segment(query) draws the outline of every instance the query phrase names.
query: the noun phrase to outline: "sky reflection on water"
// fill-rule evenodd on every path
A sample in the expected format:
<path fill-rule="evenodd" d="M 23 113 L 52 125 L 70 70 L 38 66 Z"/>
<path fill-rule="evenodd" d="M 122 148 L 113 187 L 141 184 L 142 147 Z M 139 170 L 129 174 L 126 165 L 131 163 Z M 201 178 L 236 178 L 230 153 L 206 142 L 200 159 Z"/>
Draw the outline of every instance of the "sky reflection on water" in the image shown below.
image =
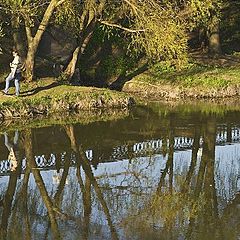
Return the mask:
<path fill-rule="evenodd" d="M 19 132 L 17 143 L 12 144 L 16 131 L 9 132 L 0 136 L 0 217 L 1 239 L 193 239 L 239 239 L 240 235 L 240 131 L 239 112 L 227 112 L 223 115 L 192 112 L 184 113 L 170 110 L 166 112 L 158 111 L 146 107 L 133 109 L 127 117 L 119 120 L 86 124 L 63 125 L 23 130 Z M 6 134 L 10 148 L 11 142 L 14 153 L 10 158 L 6 142 Z M 12 165 L 17 162 L 16 170 Z"/>

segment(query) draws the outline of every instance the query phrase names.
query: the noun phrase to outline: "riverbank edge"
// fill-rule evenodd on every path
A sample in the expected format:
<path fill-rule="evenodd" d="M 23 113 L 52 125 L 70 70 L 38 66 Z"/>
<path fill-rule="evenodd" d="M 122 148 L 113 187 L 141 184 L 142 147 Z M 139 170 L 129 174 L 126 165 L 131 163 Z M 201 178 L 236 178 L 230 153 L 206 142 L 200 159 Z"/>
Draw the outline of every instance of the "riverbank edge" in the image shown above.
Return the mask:
<path fill-rule="evenodd" d="M 225 87 L 221 88 L 210 88 L 206 89 L 197 87 L 191 87 L 183 88 L 182 86 L 166 84 L 153 84 L 146 82 L 142 82 L 137 80 L 133 80 L 126 83 L 123 88 L 123 92 L 127 93 L 139 98 L 166 101 L 188 101 L 197 100 L 202 101 L 202 100 L 218 102 L 223 102 L 232 98 L 239 99 L 240 102 L 240 83 Z"/>
<path fill-rule="evenodd" d="M 44 115 L 37 115 L 33 117 L 29 118 L 12 118 L 3 120 L 0 124 L 0 134 L 11 131 L 28 129 L 35 128 L 44 128 L 53 126 L 57 126 L 77 124 L 86 125 L 98 122 L 118 121 L 125 118 L 129 116 L 129 109 L 94 109 L 94 110 L 75 112 L 60 112 L 52 114 Z"/>
<path fill-rule="evenodd" d="M 238 98 L 240 95 L 240 59 L 238 59 L 237 64 L 233 66 L 225 66 L 219 66 L 215 65 L 211 66 L 206 66 L 201 64 L 179 71 L 158 69 L 160 67 L 155 66 L 136 76 L 124 84 L 122 91 L 140 97 L 167 101 L 178 100 L 217 100 L 229 98 Z"/>
<path fill-rule="evenodd" d="M 89 87 L 65 85 L 56 81 L 56 79 L 41 79 L 34 83 L 22 85 L 23 90 L 20 97 L 14 97 L 14 89 L 11 90 L 12 95 L 0 95 L 0 120 L 3 121 L 7 119 L 22 118 L 27 118 L 39 115 L 46 116 L 55 113 L 67 113 L 83 111 L 93 111 L 96 109 L 126 109 L 133 105 L 138 104 L 143 105 L 148 101 L 156 101 L 176 104 L 198 102 L 204 101 L 225 104 L 237 106 L 240 101 L 240 82 L 235 78 L 239 76 L 240 71 L 237 70 L 234 81 L 229 81 L 227 85 L 221 88 L 197 86 L 193 87 L 184 87 L 177 81 L 171 84 L 165 83 L 165 79 L 158 79 L 159 75 L 152 75 L 153 72 L 147 71 L 134 78 L 130 81 L 125 83 L 122 92 L 115 91 L 104 88 Z M 218 81 L 219 74 L 219 70 L 212 70 L 204 69 L 204 74 L 214 74 L 214 79 Z M 231 79 L 229 73 L 230 69 L 224 70 L 224 74 L 228 73 L 228 80 Z M 193 83 L 199 76 L 199 74 L 192 77 Z M 180 77 L 184 78 L 184 75 Z"/>
<path fill-rule="evenodd" d="M 219 89 L 210 88 L 209 90 L 205 90 L 196 88 L 191 88 L 183 89 L 179 86 L 174 85 L 154 84 L 147 83 L 136 81 L 133 81 L 126 83 L 123 89 L 124 92 L 140 98 L 146 98 L 154 100 L 169 101 L 174 101 L 172 100 L 178 101 L 185 100 L 183 101 L 201 100 L 205 100 L 217 102 L 222 102 L 228 100 L 232 98 L 239 98 L 240 102 L 240 85 L 229 86 L 225 88 Z"/>
<path fill-rule="evenodd" d="M 41 115 L 45 116 L 56 113 L 67 113 L 83 111 L 93 111 L 97 109 L 126 109 L 135 104 L 135 102 L 131 94 L 126 94 L 128 93 L 114 91 L 106 89 L 101 89 L 92 87 L 62 86 L 61 85 L 50 89 L 46 90 L 31 96 L 25 96 L 15 97 L 14 95 L 4 96 L 6 95 L 0 97 L 0 118 L 2 121 L 10 119 L 19 118 L 29 118 L 33 117 L 37 115 Z"/>

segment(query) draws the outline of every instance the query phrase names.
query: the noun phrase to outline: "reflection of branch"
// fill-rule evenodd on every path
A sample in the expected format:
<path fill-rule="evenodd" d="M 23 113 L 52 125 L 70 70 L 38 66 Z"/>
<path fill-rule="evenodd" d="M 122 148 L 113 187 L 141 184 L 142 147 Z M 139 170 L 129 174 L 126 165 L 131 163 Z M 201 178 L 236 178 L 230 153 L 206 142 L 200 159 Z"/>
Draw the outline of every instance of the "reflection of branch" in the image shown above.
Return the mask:
<path fill-rule="evenodd" d="M 164 170 L 162 172 L 159 183 L 157 189 L 157 194 L 160 194 L 161 192 L 162 186 L 163 188 L 165 178 L 168 172 L 168 170 L 170 171 L 169 174 L 169 187 L 171 192 L 172 192 L 173 176 L 173 165 L 174 147 L 174 137 L 172 136 L 170 136 L 170 146 L 169 148 L 168 159 L 165 166 Z"/>
<path fill-rule="evenodd" d="M 11 208 L 14 195 L 16 190 L 16 186 L 18 174 L 16 173 L 19 171 L 13 171 L 15 172 L 11 172 L 10 176 L 7 190 L 3 200 L 3 207 L 1 223 L 0 228 L 0 237 L 1 239 L 5 239 L 7 234 L 8 224 L 8 220 L 10 216 L 11 212 Z M 21 164 L 18 164 L 18 169 L 21 168 Z"/>
<path fill-rule="evenodd" d="M 79 184 L 82 191 L 83 204 L 84 208 L 84 214 L 83 235 L 83 239 L 88 239 L 89 231 L 89 227 L 91 211 L 92 211 L 91 204 L 91 182 L 87 175 L 85 175 L 85 186 L 81 175 L 81 166 L 77 166 L 77 171 L 76 173 Z"/>
<path fill-rule="evenodd" d="M 169 154 L 168 158 L 169 164 L 169 190 L 172 195 L 173 185 L 173 169 L 174 147 L 174 137 L 172 131 L 173 130 L 170 130 L 169 145 Z"/>
<path fill-rule="evenodd" d="M 79 151 L 81 159 L 82 166 L 85 173 L 89 178 L 90 179 L 95 191 L 100 202 L 102 206 L 104 212 L 106 216 L 112 235 L 113 239 L 118 239 L 115 228 L 112 222 L 110 213 L 107 205 L 100 188 L 92 172 L 92 170 L 88 160 L 85 155 L 83 150 L 82 149 L 80 145 L 79 147 Z"/>
<path fill-rule="evenodd" d="M 118 238 L 115 227 L 114 226 L 112 222 L 110 212 L 107 205 L 100 188 L 94 176 L 89 162 L 87 158 L 86 157 L 85 153 L 82 148 L 81 145 L 77 148 L 75 135 L 74 132 L 74 128 L 73 126 L 69 126 L 68 129 L 70 131 L 66 131 L 71 142 L 71 144 L 72 148 L 77 150 L 76 152 L 77 160 L 79 160 L 86 175 L 86 177 L 88 177 L 91 182 L 93 186 L 97 196 L 102 206 L 104 213 L 106 216 L 110 229 L 112 236 L 112 238 L 116 240 Z"/>
<path fill-rule="evenodd" d="M 35 162 L 33 154 L 32 137 L 32 130 L 28 130 L 25 134 L 26 139 L 25 146 L 26 157 L 30 168 L 34 177 L 36 184 L 38 187 L 42 198 L 45 205 L 47 209 L 53 232 L 54 239 L 58 239 L 60 238 L 60 234 L 59 232 L 57 223 L 53 204 L 50 198 L 46 189 L 45 185 L 39 170 L 35 168 L 37 168 L 36 162 Z"/>
<path fill-rule="evenodd" d="M 87 175 L 85 177 L 85 187 L 83 184 L 81 188 L 82 190 L 83 197 L 84 213 L 84 226 L 83 235 L 83 239 L 88 239 L 89 227 L 91 211 L 91 182 Z M 81 181 L 79 182 L 81 186 Z M 80 177 L 81 179 L 81 174 Z M 79 167 L 78 169 L 80 169 Z"/>
<path fill-rule="evenodd" d="M 67 155 L 68 158 L 65 160 L 64 165 L 63 171 L 59 185 L 56 192 L 55 196 L 54 197 L 55 203 L 59 208 L 60 202 L 60 198 L 64 189 L 66 182 L 66 181 L 68 174 L 71 163 L 71 159 L 70 156 Z"/>
<path fill-rule="evenodd" d="M 84 227 L 83 234 L 83 239 L 88 239 L 88 235 L 89 229 L 88 231 L 89 226 L 91 210 L 91 183 L 89 180 L 88 176 L 85 176 L 85 184 L 84 186 L 83 180 L 81 176 L 81 166 L 77 166 L 77 170 L 76 174 L 78 181 L 79 184 L 82 191 L 83 204 L 84 208 L 84 224 L 83 229 Z M 73 151 L 74 151 L 76 155 L 76 159 L 78 159 L 79 154 L 78 153 L 76 139 L 74 133 L 74 128 L 71 126 L 64 126 L 65 130 L 69 138 L 71 143 L 71 147 Z"/>
<path fill-rule="evenodd" d="M 28 211 L 28 198 L 27 200 L 28 195 L 27 188 L 28 190 L 28 185 L 30 174 L 30 170 L 28 166 L 27 167 L 24 175 L 22 189 L 21 193 L 22 199 L 19 199 L 22 201 L 23 205 L 23 211 L 25 223 L 26 229 L 25 233 L 26 231 L 25 239 L 28 240 L 32 239 L 31 236 L 31 226 Z"/>
<path fill-rule="evenodd" d="M 82 192 L 85 192 L 85 189 L 83 181 L 81 175 L 81 167 L 79 166 L 78 165 L 76 175 L 78 180 L 79 186 L 80 184 L 80 188 L 82 189 Z"/>
<path fill-rule="evenodd" d="M 186 192 L 188 190 L 192 177 L 193 174 L 196 166 L 197 160 L 197 154 L 199 149 L 200 139 L 200 134 L 199 127 L 198 125 L 195 131 L 194 140 L 192 150 L 191 163 L 187 174 L 186 179 L 183 185 L 182 190 L 184 192 Z"/>
<path fill-rule="evenodd" d="M 205 224 L 208 228 L 212 228 L 217 229 L 219 226 L 218 205 L 217 200 L 215 183 L 214 178 L 215 152 L 216 130 L 216 120 L 212 118 L 209 119 L 208 118 L 204 126 L 204 130 L 203 134 L 204 138 L 203 151 L 202 158 L 200 163 L 196 186 L 194 195 L 195 201 L 198 201 L 201 191 L 204 191 L 204 195 L 206 199 L 206 202 L 203 211 L 204 220 Z M 190 238 L 194 227 L 196 223 L 196 216 L 194 217 L 190 217 L 189 224 L 189 228 L 187 232 L 188 237 Z M 208 223 L 211 221 L 216 224 L 211 224 L 211 227 Z"/>
<path fill-rule="evenodd" d="M 21 172 L 22 166 L 22 162 L 19 162 L 17 166 L 16 171 L 11 172 L 6 193 L 3 200 L 3 207 L 1 223 L 0 228 L 0 237 L 1 239 L 5 239 L 7 233 L 8 225 L 8 221 L 11 214 L 11 212 L 12 202 L 16 191 L 17 181 L 18 176 Z M 18 159 L 17 159 L 18 161 L 20 160 Z"/>

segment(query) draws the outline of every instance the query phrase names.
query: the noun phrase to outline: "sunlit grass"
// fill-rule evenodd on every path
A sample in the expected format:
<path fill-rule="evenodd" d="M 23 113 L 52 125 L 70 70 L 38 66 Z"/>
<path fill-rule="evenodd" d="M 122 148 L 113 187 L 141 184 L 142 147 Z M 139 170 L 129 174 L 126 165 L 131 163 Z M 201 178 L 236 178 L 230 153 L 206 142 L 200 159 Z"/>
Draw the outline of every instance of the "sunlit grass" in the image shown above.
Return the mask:
<path fill-rule="evenodd" d="M 199 66 L 194 65 L 189 68 L 179 71 L 172 71 L 171 69 L 167 71 L 160 69 L 156 67 L 151 68 L 150 70 L 134 78 L 134 80 L 139 81 L 145 81 L 148 83 L 161 85 L 162 84 L 178 85 L 180 87 L 189 88 L 193 87 L 212 88 L 222 88 L 227 87 L 231 85 L 240 84 L 240 67 L 221 67 Z"/>

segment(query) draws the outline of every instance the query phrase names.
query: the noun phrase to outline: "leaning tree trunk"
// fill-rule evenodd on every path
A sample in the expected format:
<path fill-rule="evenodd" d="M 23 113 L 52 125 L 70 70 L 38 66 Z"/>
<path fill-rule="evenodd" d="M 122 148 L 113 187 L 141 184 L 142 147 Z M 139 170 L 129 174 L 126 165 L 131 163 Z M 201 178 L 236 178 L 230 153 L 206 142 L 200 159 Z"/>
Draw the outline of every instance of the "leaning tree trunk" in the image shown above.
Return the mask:
<path fill-rule="evenodd" d="M 91 38 L 93 32 L 94 24 L 90 27 L 91 29 L 87 35 L 82 42 L 81 40 L 80 43 L 76 48 L 73 53 L 72 58 L 67 67 L 65 71 L 64 72 L 65 77 L 67 78 L 70 82 L 75 72 L 78 59 L 84 52 Z"/>
<path fill-rule="evenodd" d="M 213 55 L 217 55 L 221 54 L 221 49 L 220 36 L 219 31 L 220 33 L 219 26 L 220 23 L 219 20 L 216 16 L 213 16 L 210 23 L 209 30 L 209 53 Z"/>
<path fill-rule="evenodd" d="M 44 15 L 35 35 L 35 36 L 32 35 L 32 31 L 30 25 L 30 19 L 28 15 L 25 19 L 25 26 L 28 43 L 28 51 L 26 60 L 25 64 L 26 72 L 26 77 L 28 81 L 32 81 L 33 79 L 34 73 L 35 57 L 37 50 L 37 49 L 42 38 L 44 32 L 45 32 L 48 25 L 51 17 L 54 11 L 58 6 L 66 1 L 67 0 L 51 0 L 44 14 Z"/>
<path fill-rule="evenodd" d="M 77 46 L 73 53 L 72 58 L 67 67 L 65 71 L 64 70 L 64 74 L 69 81 L 71 80 L 75 72 L 76 66 L 78 60 L 78 56 L 81 48 L 79 45 L 78 48 Z"/>

